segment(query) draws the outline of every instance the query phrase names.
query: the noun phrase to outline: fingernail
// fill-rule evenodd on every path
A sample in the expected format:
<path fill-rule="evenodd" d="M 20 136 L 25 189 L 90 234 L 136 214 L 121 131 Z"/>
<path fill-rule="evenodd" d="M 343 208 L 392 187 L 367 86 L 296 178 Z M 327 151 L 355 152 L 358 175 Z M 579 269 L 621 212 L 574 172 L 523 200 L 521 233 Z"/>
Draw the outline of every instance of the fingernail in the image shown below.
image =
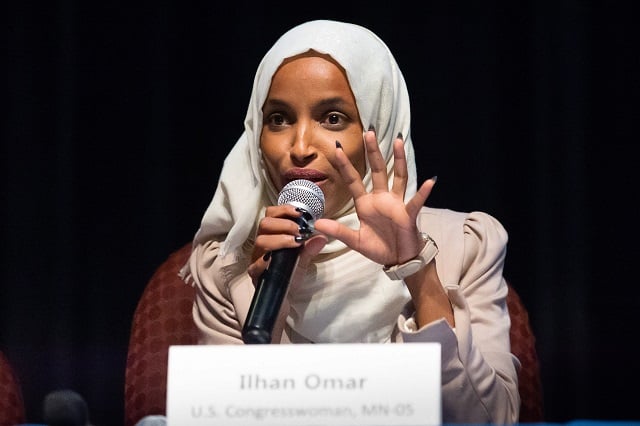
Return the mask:
<path fill-rule="evenodd" d="M 298 243 L 302 243 L 305 239 L 304 237 L 300 236 L 295 236 L 294 239 L 295 242 Z"/>
<path fill-rule="evenodd" d="M 264 254 L 263 259 L 264 261 L 268 261 L 270 259 L 271 255 L 271 251 L 269 251 Z"/>
<path fill-rule="evenodd" d="M 430 178 L 430 179 L 434 181 L 434 183 L 437 181 L 438 177 L 439 176 L 435 175 L 434 176 Z"/>
<path fill-rule="evenodd" d="M 403 140 L 403 136 L 402 132 L 398 132 L 397 137 L 398 138 Z"/>
<path fill-rule="evenodd" d="M 343 149 L 341 144 L 340 142 L 336 140 L 335 142 L 336 146 L 336 148 Z"/>
<path fill-rule="evenodd" d="M 368 129 L 370 131 L 374 131 L 375 133 L 375 129 L 373 125 L 371 124 Z"/>

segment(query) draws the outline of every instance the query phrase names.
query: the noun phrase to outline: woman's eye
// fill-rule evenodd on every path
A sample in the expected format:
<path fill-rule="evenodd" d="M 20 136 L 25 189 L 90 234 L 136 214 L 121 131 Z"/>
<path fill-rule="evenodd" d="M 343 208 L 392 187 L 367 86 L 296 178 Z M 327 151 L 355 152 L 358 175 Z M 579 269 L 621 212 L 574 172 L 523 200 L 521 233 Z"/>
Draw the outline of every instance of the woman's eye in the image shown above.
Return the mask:
<path fill-rule="evenodd" d="M 329 115 L 328 120 L 330 124 L 338 124 L 340 121 L 340 117 L 339 115 L 334 113 Z"/>
<path fill-rule="evenodd" d="M 286 122 L 285 118 L 282 114 L 276 113 L 274 113 L 269 116 L 267 121 L 272 125 L 279 126 L 284 125 Z"/>
<path fill-rule="evenodd" d="M 346 118 L 343 114 L 334 112 L 327 115 L 325 119 L 325 123 L 330 126 L 340 126 L 346 123 Z"/>

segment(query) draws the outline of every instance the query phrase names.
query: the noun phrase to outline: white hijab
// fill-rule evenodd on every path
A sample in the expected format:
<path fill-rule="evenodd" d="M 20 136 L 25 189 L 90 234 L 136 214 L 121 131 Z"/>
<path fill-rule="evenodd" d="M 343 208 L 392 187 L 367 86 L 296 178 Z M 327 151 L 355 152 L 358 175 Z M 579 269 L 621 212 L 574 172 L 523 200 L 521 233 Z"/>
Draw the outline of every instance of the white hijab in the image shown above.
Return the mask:
<path fill-rule="evenodd" d="M 277 204 L 277 192 L 263 167 L 260 140 L 263 119 L 262 108 L 269 91 L 272 77 L 285 59 L 312 50 L 329 55 L 344 68 L 355 98 L 364 129 L 374 126 L 382 154 L 386 159 L 390 185 L 393 178 L 393 141 L 400 132 L 404 138 L 409 177 L 405 200 L 414 195 L 416 190 L 415 158 L 410 133 L 410 102 L 404 78 L 392 54 L 382 40 L 368 29 L 353 24 L 324 20 L 317 20 L 298 25 L 281 36 L 263 58 L 257 70 L 245 122 L 245 130 L 225 160 L 216 191 L 194 238 L 194 246 L 211 239 L 224 239 L 219 256 L 232 256 L 236 261 L 245 255 L 246 241 L 254 238 L 253 232 L 267 205 Z M 388 341 L 398 315 L 409 296 L 403 284 L 390 281 L 377 265 L 356 252 L 346 250 L 327 261 L 317 261 L 309 271 L 304 282 L 288 295 L 291 309 L 287 324 L 300 335 L 313 342 L 379 342 Z M 359 227 L 352 200 L 337 220 L 353 228 Z M 346 247 L 339 241 L 331 241 L 321 253 L 336 252 Z M 371 178 L 369 169 L 364 179 L 365 186 L 371 190 Z M 183 276 L 191 275 L 188 262 L 182 270 Z"/>

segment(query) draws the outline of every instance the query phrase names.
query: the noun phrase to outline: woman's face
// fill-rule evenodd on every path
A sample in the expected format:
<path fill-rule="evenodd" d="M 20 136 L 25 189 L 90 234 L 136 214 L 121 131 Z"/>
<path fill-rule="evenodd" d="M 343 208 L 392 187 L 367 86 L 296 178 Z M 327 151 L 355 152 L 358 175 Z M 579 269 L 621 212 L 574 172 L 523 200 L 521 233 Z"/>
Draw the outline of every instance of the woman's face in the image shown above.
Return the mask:
<path fill-rule="evenodd" d="M 329 161 L 335 154 L 338 140 L 357 171 L 364 176 L 366 166 L 363 139 L 363 130 L 354 97 L 343 70 L 327 56 L 314 53 L 307 53 L 285 61 L 273 77 L 269 92 L 263 107 L 263 123 L 260 141 L 264 161 L 271 179 L 277 190 L 281 190 L 284 185 L 295 179 L 306 179 L 315 182 L 325 194 L 325 217 L 333 218 L 352 196 L 337 170 L 333 168 Z"/>

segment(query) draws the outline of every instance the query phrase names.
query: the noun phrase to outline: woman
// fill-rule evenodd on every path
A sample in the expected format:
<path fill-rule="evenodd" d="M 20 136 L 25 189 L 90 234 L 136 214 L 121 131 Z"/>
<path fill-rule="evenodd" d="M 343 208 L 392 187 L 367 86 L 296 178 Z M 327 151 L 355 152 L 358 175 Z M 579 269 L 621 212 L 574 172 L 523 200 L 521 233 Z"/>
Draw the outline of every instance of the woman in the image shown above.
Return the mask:
<path fill-rule="evenodd" d="M 322 20 L 303 23 L 284 34 L 267 53 L 258 67 L 245 122 L 245 130 L 225 161 L 217 189 L 194 238 L 192 255 L 180 275 L 198 290 L 193 311 L 202 344 L 243 343 L 241 333 L 258 280 L 269 264 L 271 251 L 288 247 L 303 247 L 273 338 L 273 343 L 382 342 L 440 342 L 442 349 L 442 383 L 443 423 L 512 423 L 518 420 L 517 359 L 510 353 L 508 312 L 506 306 L 507 286 L 502 273 L 508 237 L 500 222 L 482 212 L 466 213 L 423 207 L 436 180 L 432 177 L 417 188 L 414 154 L 410 133 L 409 97 L 403 76 L 387 46 L 371 31 L 353 24 Z M 277 205 L 278 194 L 286 183 L 299 178 L 315 181 L 327 197 L 323 217 L 316 220 L 312 237 L 292 220 L 302 214 L 289 204 Z"/>

